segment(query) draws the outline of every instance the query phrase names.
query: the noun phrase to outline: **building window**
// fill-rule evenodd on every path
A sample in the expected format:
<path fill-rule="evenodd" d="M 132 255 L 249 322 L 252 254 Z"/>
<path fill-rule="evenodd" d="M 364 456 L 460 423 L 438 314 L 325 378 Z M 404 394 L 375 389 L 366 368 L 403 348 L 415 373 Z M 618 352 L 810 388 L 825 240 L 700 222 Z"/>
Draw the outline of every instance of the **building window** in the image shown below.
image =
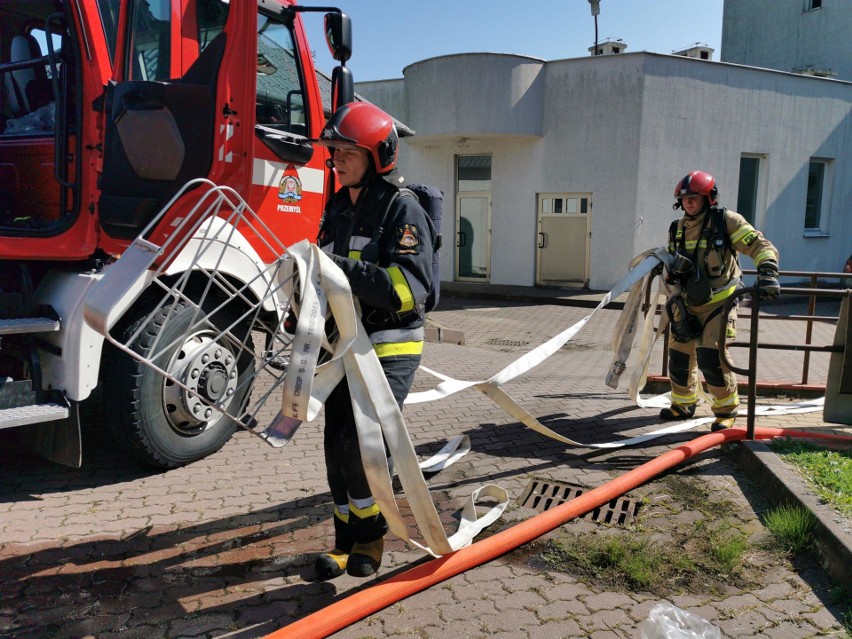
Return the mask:
<path fill-rule="evenodd" d="M 736 210 L 752 224 L 756 224 L 758 201 L 758 189 L 761 157 L 743 155 L 740 160 L 738 193 Z"/>
<path fill-rule="evenodd" d="M 811 158 L 808 169 L 807 192 L 805 211 L 805 234 L 825 234 L 827 230 L 826 217 L 824 210 L 827 200 L 827 184 L 829 160 Z"/>
<path fill-rule="evenodd" d="M 804 12 L 810 11 L 821 8 L 822 4 L 822 0 L 804 0 Z"/>
<path fill-rule="evenodd" d="M 491 190 L 491 155 L 474 155 L 472 156 L 458 156 L 457 161 L 458 192 L 478 192 Z"/>

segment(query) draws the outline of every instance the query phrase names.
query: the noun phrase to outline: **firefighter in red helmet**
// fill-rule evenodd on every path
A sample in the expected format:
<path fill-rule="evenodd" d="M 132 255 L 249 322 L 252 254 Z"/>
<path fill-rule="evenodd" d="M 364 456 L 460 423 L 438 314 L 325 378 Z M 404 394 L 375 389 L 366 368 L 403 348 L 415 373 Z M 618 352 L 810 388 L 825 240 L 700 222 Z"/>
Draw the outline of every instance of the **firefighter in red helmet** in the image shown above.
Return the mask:
<path fill-rule="evenodd" d="M 718 351 L 721 316 L 725 300 L 739 288 L 742 274 L 736 253 L 743 253 L 752 259 L 758 271 L 756 285 L 761 298 L 777 297 L 780 293 L 777 249 L 740 214 L 719 206 L 716 182 L 712 175 L 703 171 L 693 171 L 678 182 L 674 192 L 674 209 L 683 208 L 684 216 L 672 223 L 669 230 L 668 252 L 674 256 L 673 265 L 666 271 L 667 282 L 678 285 L 680 293 L 672 296 L 667 303 L 672 339 L 669 346 L 669 366 L 672 402 L 670 406 L 661 410 L 660 417 L 667 420 L 681 420 L 693 417 L 698 399 L 698 369 L 702 373 L 712 400 L 712 409 L 715 419 L 710 429 L 716 431 L 731 427 L 737 414 L 739 403 L 736 375 L 723 365 Z M 728 337 L 733 337 L 731 325 L 727 332 Z"/>
<path fill-rule="evenodd" d="M 391 116 L 370 103 L 350 103 L 339 108 L 329 119 L 315 144 L 329 148 L 331 165 L 340 186 L 325 208 L 317 243 L 345 273 L 360 304 L 362 322 L 372 342 L 399 408 L 407 395 L 420 362 L 424 339 L 425 301 L 431 285 L 433 240 L 423 207 L 413 197 L 395 197 L 401 180 L 393 180 L 398 154 L 398 136 Z M 326 400 L 324 442 L 328 481 L 334 503 L 335 548 L 318 556 L 314 567 L 320 579 L 330 579 L 344 573 L 363 578 L 376 572 L 381 563 L 387 524 L 372 495 L 363 468 L 349 388 L 345 377 Z"/>

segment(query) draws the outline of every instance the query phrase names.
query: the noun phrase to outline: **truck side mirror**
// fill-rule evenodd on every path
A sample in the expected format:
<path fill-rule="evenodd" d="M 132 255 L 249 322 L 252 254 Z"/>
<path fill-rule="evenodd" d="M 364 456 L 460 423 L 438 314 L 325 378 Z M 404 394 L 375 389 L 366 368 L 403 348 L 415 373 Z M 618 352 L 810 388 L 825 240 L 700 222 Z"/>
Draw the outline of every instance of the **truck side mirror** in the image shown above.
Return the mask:
<path fill-rule="evenodd" d="M 305 165 L 310 161 L 315 148 L 302 136 L 297 135 L 255 124 L 255 132 L 261 140 L 279 159 L 299 165 Z"/>
<path fill-rule="evenodd" d="M 332 79 L 332 105 L 334 111 L 342 106 L 354 101 L 354 83 L 352 73 L 347 67 L 341 65 L 333 68 Z"/>
<path fill-rule="evenodd" d="M 346 13 L 329 13 L 324 16 L 324 25 L 326 40 L 329 50 L 334 60 L 344 63 L 351 57 L 352 49 L 352 38 L 351 19 Z"/>

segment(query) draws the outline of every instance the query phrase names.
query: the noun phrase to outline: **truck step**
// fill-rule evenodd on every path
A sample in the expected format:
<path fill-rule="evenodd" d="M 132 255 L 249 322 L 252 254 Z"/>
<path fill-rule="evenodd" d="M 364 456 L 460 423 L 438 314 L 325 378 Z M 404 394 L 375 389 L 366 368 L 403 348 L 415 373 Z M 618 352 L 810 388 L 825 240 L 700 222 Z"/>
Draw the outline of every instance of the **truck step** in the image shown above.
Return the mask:
<path fill-rule="evenodd" d="M 55 403 L 45 403 L 43 404 L 36 404 L 11 408 L 0 409 L 0 429 L 9 428 L 64 419 L 69 416 L 69 409 L 66 405 Z"/>
<path fill-rule="evenodd" d="M 31 317 L 27 318 L 6 318 L 0 319 L 0 336 L 5 335 L 46 332 L 54 332 L 60 330 L 60 320 L 48 317 Z"/>

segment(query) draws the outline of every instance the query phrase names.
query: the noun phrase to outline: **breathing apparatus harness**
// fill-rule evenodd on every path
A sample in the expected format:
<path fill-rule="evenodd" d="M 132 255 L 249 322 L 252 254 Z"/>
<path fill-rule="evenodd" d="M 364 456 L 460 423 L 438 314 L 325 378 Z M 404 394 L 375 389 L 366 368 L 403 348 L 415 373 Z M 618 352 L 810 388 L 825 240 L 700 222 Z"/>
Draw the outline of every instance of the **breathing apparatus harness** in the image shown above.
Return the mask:
<path fill-rule="evenodd" d="M 712 299 L 713 291 L 710 283 L 711 277 L 720 277 L 725 259 L 725 250 L 734 251 L 724 220 L 726 208 L 711 205 L 706 211 L 699 236 L 691 255 L 687 250 L 682 226 L 679 220 L 672 221 L 669 231 L 669 245 L 675 249 L 673 263 L 669 269 L 667 283 L 673 286 L 673 293 L 665 304 L 670 320 L 672 335 L 677 342 L 688 342 L 701 336 L 704 327 L 698 317 L 688 312 L 684 296 L 690 305 L 696 306 L 707 303 Z M 702 241 L 707 248 L 702 266 L 697 257 Z"/>

